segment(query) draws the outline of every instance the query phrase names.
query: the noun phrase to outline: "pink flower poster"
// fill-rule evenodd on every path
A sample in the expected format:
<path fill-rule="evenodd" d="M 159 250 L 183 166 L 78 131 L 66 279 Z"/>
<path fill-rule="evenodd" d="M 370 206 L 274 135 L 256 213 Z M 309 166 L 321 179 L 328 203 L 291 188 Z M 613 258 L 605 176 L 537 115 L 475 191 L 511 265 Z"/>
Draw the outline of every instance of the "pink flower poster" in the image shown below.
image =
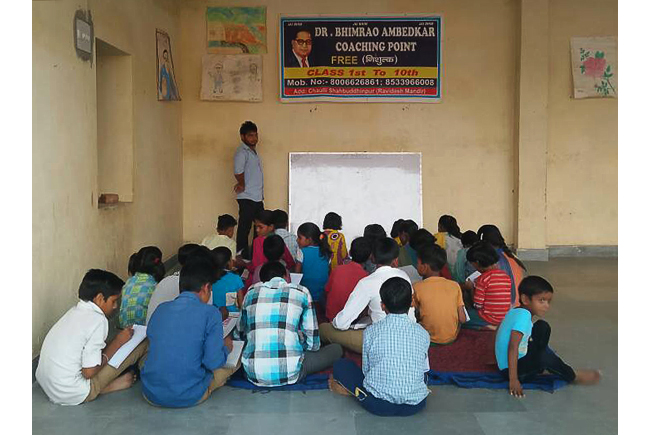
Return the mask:
<path fill-rule="evenodd" d="M 607 98 L 617 98 L 618 87 L 617 82 L 618 75 L 617 70 L 617 37 L 573 37 L 571 41 L 571 58 L 574 88 L 573 96 L 577 99 L 594 97 Z"/>

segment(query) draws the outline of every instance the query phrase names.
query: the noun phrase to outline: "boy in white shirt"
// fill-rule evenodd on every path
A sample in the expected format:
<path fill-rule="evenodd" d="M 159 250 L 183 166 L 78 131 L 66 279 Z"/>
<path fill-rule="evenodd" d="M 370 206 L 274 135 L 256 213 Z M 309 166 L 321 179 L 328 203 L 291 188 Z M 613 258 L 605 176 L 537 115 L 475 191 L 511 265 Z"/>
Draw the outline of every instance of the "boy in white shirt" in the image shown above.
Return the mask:
<path fill-rule="evenodd" d="M 385 237 L 376 241 L 373 249 L 372 258 L 373 263 L 377 265 L 377 269 L 370 275 L 360 280 L 350 295 L 344 307 L 330 323 L 323 323 L 319 325 L 321 340 L 325 342 L 337 343 L 348 349 L 358 353 L 362 353 L 363 341 L 363 329 L 356 328 L 353 324 L 367 307 L 370 319 L 373 324 L 385 318 L 386 314 L 381 307 L 380 289 L 383 283 L 390 278 L 395 277 L 404 278 L 410 285 L 410 280 L 406 272 L 397 268 L 398 263 L 399 249 L 397 242 L 393 238 Z M 413 307 L 408 312 L 409 319 L 416 323 Z"/>
<path fill-rule="evenodd" d="M 234 217 L 228 214 L 225 214 L 218 217 L 216 229 L 218 234 L 212 234 L 207 236 L 202 240 L 201 245 L 205 246 L 209 249 L 212 250 L 220 246 L 224 246 L 230 249 L 233 259 L 236 254 L 236 241 L 233 239 L 235 227 L 238 224 Z"/>
<path fill-rule="evenodd" d="M 108 362 L 121 346 L 133 336 L 132 327 L 122 330 L 107 346 L 105 342 L 109 327 L 107 317 L 111 316 L 119 307 L 121 292 L 124 282 L 114 274 L 103 270 L 91 269 L 85 275 L 79 288 L 79 303 L 69 310 L 49 331 L 43 343 L 36 372 L 36 379 L 52 402 L 64 405 L 76 405 L 94 400 L 98 395 L 129 388 L 136 380 L 132 372 L 123 373 L 128 367 L 136 363 L 147 352 L 148 340 L 138 345 L 117 369 L 109 366 Z"/>

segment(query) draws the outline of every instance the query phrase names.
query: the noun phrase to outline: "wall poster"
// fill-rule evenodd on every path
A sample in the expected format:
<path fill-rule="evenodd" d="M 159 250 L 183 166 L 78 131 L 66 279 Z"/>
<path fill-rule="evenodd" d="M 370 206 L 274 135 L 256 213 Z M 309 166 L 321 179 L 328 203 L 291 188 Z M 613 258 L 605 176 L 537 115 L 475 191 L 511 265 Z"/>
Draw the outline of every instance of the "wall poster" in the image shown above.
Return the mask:
<path fill-rule="evenodd" d="M 573 37 L 571 41 L 571 59 L 574 89 L 573 96 L 577 99 L 593 97 L 605 97 L 616 98 L 618 87 L 617 81 L 618 77 L 617 68 L 617 41 L 615 37 L 587 37 L 579 38 Z"/>
<path fill-rule="evenodd" d="M 405 15 L 401 16 L 284 16 L 280 17 L 279 36 L 280 98 L 282 102 L 328 101 L 345 102 L 441 102 L 441 37 L 442 17 L 438 15 Z"/>
<path fill-rule="evenodd" d="M 206 11 L 207 35 L 207 45 L 209 53 L 220 54 L 262 54 L 267 52 L 266 43 L 266 7 L 208 7 Z"/>
<path fill-rule="evenodd" d="M 179 101 L 181 100 L 176 81 L 173 63 L 170 39 L 169 35 L 162 30 L 156 29 L 156 44 L 157 66 L 157 98 L 161 101 Z"/>
<path fill-rule="evenodd" d="M 243 101 L 262 102 L 262 55 L 221 55 L 207 54 L 202 57 L 202 82 L 200 99 L 210 101 Z"/>

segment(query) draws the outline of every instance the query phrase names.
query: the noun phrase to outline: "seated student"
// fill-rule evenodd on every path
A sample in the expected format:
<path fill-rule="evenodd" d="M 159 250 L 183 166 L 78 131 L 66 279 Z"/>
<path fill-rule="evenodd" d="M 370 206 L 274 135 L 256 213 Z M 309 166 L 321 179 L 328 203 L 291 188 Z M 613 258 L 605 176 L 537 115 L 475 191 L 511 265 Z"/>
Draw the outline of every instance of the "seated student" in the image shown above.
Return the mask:
<path fill-rule="evenodd" d="M 382 239 L 386 237 L 386 233 L 384 229 L 381 225 L 377 224 L 368 224 L 364 229 L 363 237 L 367 239 L 371 245 L 371 252 L 374 247 L 376 241 Z M 372 256 L 364 265 L 364 270 L 371 274 L 377 269 L 377 265 L 372 262 Z"/>
<path fill-rule="evenodd" d="M 482 274 L 473 282 L 469 279 L 462 285 L 466 292 L 466 300 L 472 308 L 468 309 L 470 320 L 462 326 L 474 329 L 495 329 L 501 322 L 510 308 L 510 295 L 511 281 L 509 275 L 498 268 L 498 254 L 490 244 L 485 242 L 478 242 L 467 251 L 467 260 Z"/>
<path fill-rule="evenodd" d="M 133 336 L 133 328 L 123 329 L 107 346 L 105 342 L 109 329 L 108 318 L 117 310 L 121 291 L 124 282 L 114 274 L 103 270 L 91 269 L 85 275 L 80 285 L 78 293 L 80 301 L 57 321 L 47 334 L 43 343 L 36 372 L 36 379 L 52 402 L 63 405 L 76 405 L 94 400 L 98 395 L 129 388 L 135 380 L 134 374 L 130 372 L 124 373 L 126 369 L 137 362 L 146 352 L 148 344 L 146 340 L 136 347 L 118 368 L 113 368 L 107 364 L 119 348 Z"/>
<path fill-rule="evenodd" d="M 173 300 L 180 294 L 179 289 L 179 271 L 178 271 L 164 278 L 157 284 L 153 292 L 149 301 L 146 318 L 147 325 L 153 313 L 161 303 Z M 204 246 L 191 243 L 183 245 L 179 248 L 177 257 L 180 265 L 183 266 L 191 256 L 199 251 L 203 251 L 202 255 L 209 255 L 209 250 Z"/>
<path fill-rule="evenodd" d="M 399 251 L 397 244 L 393 239 L 386 237 L 377 241 L 374 246 L 372 255 L 373 261 L 378 267 L 376 271 L 358 282 L 348 299 L 344 307 L 330 323 L 323 323 L 319 325 L 321 339 L 326 342 L 337 343 L 354 352 L 361 353 L 363 342 L 363 331 L 359 329 L 351 329 L 355 320 L 368 308 L 371 323 L 375 323 L 386 317 L 385 313 L 381 307 L 381 299 L 379 291 L 383 283 L 391 277 L 400 277 L 410 282 L 408 275 L 403 271 L 397 268 L 397 259 Z M 409 317 L 415 322 L 414 310 L 409 310 Z"/>
<path fill-rule="evenodd" d="M 156 288 L 157 283 L 161 281 L 165 274 L 165 268 L 162 262 L 162 253 L 159 248 L 153 246 L 149 246 L 141 249 L 130 257 L 129 262 L 129 270 L 133 275 L 127 280 L 122 290 L 121 299 L 121 303 L 118 320 L 120 328 L 124 328 L 133 324 L 146 325 L 148 306 L 152 295 Z"/>
<path fill-rule="evenodd" d="M 431 343 L 438 344 L 450 344 L 456 340 L 461 324 L 466 322 L 462 293 L 459 285 L 455 282 L 440 276 L 440 272 L 446 263 L 446 252 L 438 244 L 420 249 L 418 253 L 417 270 L 424 280 L 413 284 L 413 303 L 419 323 L 429 332 Z"/>
<path fill-rule="evenodd" d="M 237 327 L 237 335 L 247 340 L 242 355 L 242 365 L 250 382 L 258 386 L 271 387 L 292 384 L 300 381 L 307 375 L 321 371 L 330 366 L 342 356 L 342 348 L 337 345 L 321 347 L 316 319 L 309 290 L 300 285 L 287 283 L 287 270 L 280 262 L 269 262 L 263 266 L 260 274 L 262 282 L 256 284 L 250 288 L 244 299 L 241 315 Z"/>
<path fill-rule="evenodd" d="M 253 240 L 251 261 L 246 266 L 250 274 L 253 274 L 256 268 L 264 264 L 268 260 L 264 257 L 263 248 L 263 244 L 266 237 L 274 232 L 275 228 L 274 223 L 274 213 L 269 210 L 263 210 L 255 216 L 254 224 L 257 237 Z M 293 270 L 295 268 L 296 262 L 285 245 L 285 251 L 282 258 L 289 270 Z"/>
<path fill-rule="evenodd" d="M 225 307 L 228 312 L 238 312 L 244 292 L 244 283 L 239 275 L 230 271 L 232 270 L 234 261 L 228 248 L 222 246 L 215 248 L 212 252 L 213 258 L 216 264 L 217 276 L 217 280 L 212 286 L 213 305 L 218 308 Z"/>
<path fill-rule="evenodd" d="M 480 240 L 490 243 L 496 250 L 499 256 L 498 268 L 509 274 L 512 283 L 511 288 L 511 304 L 516 307 L 519 303 L 519 299 L 517 291 L 519 285 L 526 273 L 526 266 L 511 252 L 499 230 L 495 225 L 488 224 L 480 227 L 478 231 L 478 236 Z"/>
<path fill-rule="evenodd" d="M 342 220 L 341 216 L 334 212 L 330 212 L 325 215 L 323 226 L 323 232 L 327 238 L 332 254 L 330 265 L 330 270 L 333 271 L 337 266 L 342 265 L 348 256 L 347 246 L 344 234 L 340 231 L 342 228 Z"/>
<path fill-rule="evenodd" d="M 478 241 L 478 235 L 473 231 L 469 230 L 462 233 L 461 241 L 463 248 L 458 251 L 456 262 L 452 271 L 452 276 L 455 281 L 459 283 L 464 283 L 471 274 L 475 272 L 474 267 L 467 261 L 466 256 L 467 250 Z"/>
<path fill-rule="evenodd" d="M 402 242 L 399 236 L 401 226 L 404 221 L 404 219 L 397 219 L 393 224 L 390 233 L 390 237 L 394 239 L 398 244 L 399 248 L 400 247 L 402 246 Z"/>
<path fill-rule="evenodd" d="M 179 282 L 180 294 L 175 300 L 161 304 L 154 313 L 147 328 L 147 336 L 149 340 L 149 352 L 141 371 L 143 397 L 150 403 L 159 406 L 176 408 L 193 406 L 206 400 L 213 391 L 222 386 L 238 367 L 230 368 L 223 367 L 232 348 L 232 338 L 223 338 L 222 318 L 218 309 L 209 303 L 213 284 L 216 280 L 215 264 L 204 258 L 191 258 L 181 269 Z"/>
<path fill-rule="evenodd" d="M 429 247 L 436 245 L 436 238 L 427 229 L 421 228 L 416 231 L 410 238 L 409 243 L 411 250 L 409 254 L 411 256 L 415 255 L 415 261 L 413 265 L 415 267 L 417 264 L 417 251 L 424 248 Z M 447 279 L 452 279 L 452 276 L 447 264 L 446 263 L 444 267 L 441 271 L 441 276 Z"/>
<path fill-rule="evenodd" d="M 366 238 L 360 237 L 353 240 L 350 251 L 352 262 L 341 265 L 332 271 L 325 287 L 326 299 L 326 318 L 331 322 L 338 313 L 342 310 L 350 295 L 359 281 L 363 278 L 367 277 L 368 273 L 363 269 L 363 265 L 369 258 L 371 254 L 371 244 Z"/>
<path fill-rule="evenodd" d="M 516 397 L 524 397 L 522 383 L 526 382 L 545 371 L 558 375 L 564 380 L 570 383 L 594 384 L 600 380 L 600 373 L 595 370 L 574 370 L 557 356 L 548 346 L 550 338 L 551 329 L 548 323 L 540 319 L 533 324 L 532 320 L 533 316 L 543 317 L 549 308 L 553 297 L 553 288 L 549 282 L 538 276 L 530 276 L 523 279 L 519 288 L 521 307 L 510 309 L 496 332 L 495 353 L 498 366 L 504 378 L 509 379 L 509 392 Z"/>
<path fill-rule="evenodd" d="M 308 222 L 300 225 L 297 231 L 298 239 L 298 243 L 301 249 L 299 254 L 297 272 L 303 274 L 301 284 L 308 289 L 317 308 L 322 308 L 324 303 L 324 289 L 329 277 L 329 264 L 332 254 L 327 239 L 315 223 Z"/>
<path fill-rule="evenodd" d="M 340 394 L 355 396 L 363 408 L 375 415 L 386 416 L 407 416 L 415 414 L 424 408 L 429 391 L 426 384 L 426 375 L 429 370 L 428 352 L 429 348 L 429 335 L 422 327 L 409 319 L 407 313 L 411 305 L 411 287 L 408 281 L 394 276 L 383 283 L 380 290 L 381 306 L 386 313 L 386 317 L 380 321 L 369 326 L 363 333 L 363 353 L 361 370 L 352 360 L 342 359 L 334 364 L 333 374 L 329 380 L 330 389 Z"/>
<path fill-rule="evenodd" d="M 404 221 L 400 227 L 399 237 L 401 241 L 401 246 L 399 251 L 398 264 L 399 267 L 403 267 L 409 265 L 416 266 L 417 262 L 416 252 L 410 244 L 410 240 L 413 235 L 418 229 L 417 223 L 410 219 Z"/>
<path fill-rule="evenodd" d="M 274 231 L 277 235 L 281 236 L 294 260 L 296 260 L 298 255 L 299 247 L 297 241 L 297 236 L 291 233 L 287 230 L 288 224 L 288 216 L 286 212 L 282 210 L 278 209 L 273 211 L 273 219 L 275 231 Z"/>
<path fill-rule="evenodd" d="M 454 267 L 458 253 L 462 248 L 462 244 L 461 240 L 462 234 L 455 218 L 449 215 L 444 215 L 439 218 L 438 227 L 438 232 L 434 236 L 436 239 L 436 243 L 445 250 L 447 254 L 448 263 L 450 270 Z"/>
<path fill-rule="evenodd" d="M 218 234 L 212 234 L 207 236 L 202 240 L 201 244 L 211 250 L 221 246 L 225 246 L 230 250 L 233 257 L 236 255 L 236 242 L 233 238 L 235 229 L 237 222 L 235 218 L 227 213 L 218 217 L 216 229 Z"/>
<path fill-rule="evenodd" d="M 282 260 L 285 250 L 285 244 L 283 238 L 276 234 L 274 234 L 266 237 L 263 244 L 263 250 L 266 261 L 261 265 L 257 267 L 251 277 L 250 282 L 248 280 L 246 287 L 260 282 L 260 273 L 261 269 L 266 262 L 279 261 L 284 264 Z M 288 269 L 286 274 L 289 274 Z M 291 282 L 289 278 L 288 282 Z"/>

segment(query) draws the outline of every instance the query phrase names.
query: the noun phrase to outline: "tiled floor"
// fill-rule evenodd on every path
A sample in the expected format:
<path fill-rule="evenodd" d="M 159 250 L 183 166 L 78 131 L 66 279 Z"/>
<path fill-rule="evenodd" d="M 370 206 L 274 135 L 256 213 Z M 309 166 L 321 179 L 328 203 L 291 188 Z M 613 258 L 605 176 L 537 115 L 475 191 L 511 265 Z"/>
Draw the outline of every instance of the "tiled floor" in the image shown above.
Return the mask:
<path fill-rule="evenodd" d="M 129 390 L 103 396 L 91 403 L 75 407 L 63 407 L 51 404 L 37 384 L 32 385 L 33 434 L 120 434 L 230 434 L 237 435 L 256 434 L 363 435 L 428 434 L 497 435 L 520 434 L 617 434 L 617 367 L 617 260 L 599 258 L 579 259 L 553 259 L 547 263 L 528 263 L 530 273 L 543 275 L 554 285 L 555 293 L 552 307 L 546 318 L 553 328 L 551 345 L 573 367 L 593 367 L 602 369 L 605 377 L 598 386 L 568 386 L 552 394 L 539 391 L 528 391 L 524 400 L 510 397 L 506 390 L 462 389 L 451 386 L 434 387 L 424 412 L 409 418 L 379 418 L 364 412 L 353 399 L 335 395 L 327 391 L 257 393 L 225 387 L 200 406 L 179 410 L 155 408 L 145 403 L 140 395 L 140 382 Z"/>

